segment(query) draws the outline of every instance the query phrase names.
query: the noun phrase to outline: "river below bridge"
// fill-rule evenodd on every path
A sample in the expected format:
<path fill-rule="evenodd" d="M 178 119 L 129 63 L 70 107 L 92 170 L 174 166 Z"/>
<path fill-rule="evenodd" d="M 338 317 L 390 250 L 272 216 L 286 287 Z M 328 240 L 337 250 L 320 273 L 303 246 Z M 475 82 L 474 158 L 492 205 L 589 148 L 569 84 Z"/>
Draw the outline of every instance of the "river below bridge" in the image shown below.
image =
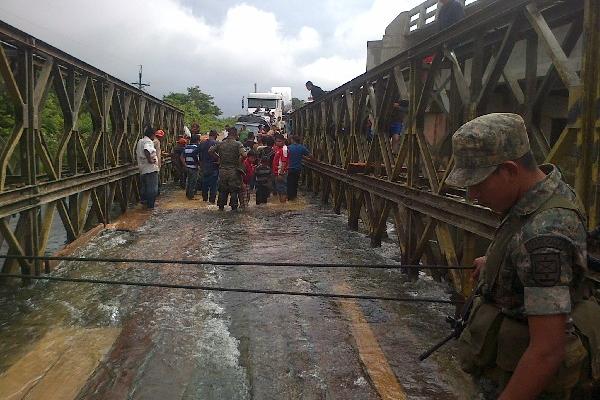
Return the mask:
<path fill-rule="evenodd" d="M 21 399 L 345 399 L 473 399 L 473 388 L 453 357 L 451 344 L 421 364 L 417 355 L 448 333 L 444 318 L 454 307 L 440 304 L 405 303 L 194 291 L 176 289 L 38 282 L 28 288 L 0 287 L 0 398 Z M 133 212 L 140 225 L 128 230 L 106 229 L 75 253 L 79 256 L 97 257 L 346 263 L 395 263 L 399 248 L 390 241 L 373 250 L 363 234 L 346 229 L 346 216 L 335 214 L 306 197 L 285 206 L 273 203 L 235 213 L 218 211 L 215 206 L 185 200 L 181 191 L 169 190 L 160 198 L 158 208 L 151 213 Z M 422 274 L 417 282 L 409 282 L 399 270 L 325 269 L 90 263 L 62 263 L 53 274 L 62 276 L 299 291 L 340 292 L 394 296 L 424 296 L 448 298 L 445 286 Z"/>

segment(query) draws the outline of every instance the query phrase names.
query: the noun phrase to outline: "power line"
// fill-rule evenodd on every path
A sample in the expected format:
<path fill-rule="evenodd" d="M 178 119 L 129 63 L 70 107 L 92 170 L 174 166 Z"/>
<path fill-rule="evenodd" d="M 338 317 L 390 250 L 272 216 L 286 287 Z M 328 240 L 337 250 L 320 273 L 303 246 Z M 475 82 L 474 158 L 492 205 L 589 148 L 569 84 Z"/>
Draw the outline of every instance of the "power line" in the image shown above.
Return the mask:
<path fill-rule="evenodd" d="M 55 282 L 98 284 L 147 287 L 208 291 L 219 292 L 242 293 L 274 295 L 327 298 L 346 299 L 374 300 L 398 302 L 414 302 L 427 303 L 450 304 L 461 304 L 464 302 L 449 300 L 424 297 L 399 297 L 377 296 L 349 294 L 311 292 L 300 292 L 277 290 L 270 290 L 239 288 L 218 287 L 195 285 L 173 284 L 156 282 L 118 281 L 100 279 L 82 278 L 75 278 L 52 276 L 41 276 L 17 274 L 0 274 L 1 278 L 16 278 L 38 280 L 45 280 Z"/>
<path fill-rule="evenodd" d="M 238 261 L 192 260 L 162 259 L 115 258 L 72 257 L 66 256 L 37 256 L 15 255 L 0 255 L 0 259 L 30 260 L 45 261 L 91 262 L 106 263 L 135 263 L 158 264 L 199 265 L 224 266 L 273 267 L 304 268 L 349 268 L 372 269 L 408 269 L 453 270 L 472 270 L 473 267 L 459 266 L 427 265 L 378 264 L 351 264 L 329 263 L 305 263 L 283 262 Z"/>

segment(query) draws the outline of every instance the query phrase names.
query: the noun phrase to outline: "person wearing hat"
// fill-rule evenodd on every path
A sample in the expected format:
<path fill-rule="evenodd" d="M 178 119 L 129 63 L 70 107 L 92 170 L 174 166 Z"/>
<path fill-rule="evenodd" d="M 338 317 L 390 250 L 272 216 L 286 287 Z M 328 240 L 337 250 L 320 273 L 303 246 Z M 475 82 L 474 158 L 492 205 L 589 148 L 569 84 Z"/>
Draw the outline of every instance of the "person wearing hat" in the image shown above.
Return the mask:
<path fill-rule="evenodd" d="M 151 126 L 147 126 L 144 130 L 144 136 L 138 140 L 136 147 L 136 155 L 140 177 L 139 184 L 140 198 L 141 202 L 149 209 L 153 209 L 155 205 L 155 200 L 158 194 L 159 170 L 156 150 L 153 141 L 155 137 L 155 131 Z"/>
<path fill-rule="evenodd" d="M 158 165 L 160 169 L 162 165 L 162 164 L 161 141 L 165 135 L 164 131 L 159 129 L 155 133 L 155 137 L 153 141 L 157 154 Z"/>
<path fill-rule="evenodd" d="M 223 211 L 228 200 L 233 212 L 238 209 L 239 203 L 239 194 L 242 188 L 242 161 L 247 155 L 244 147 L 238 140 L 239 136 L 236 127 L 231 127 L 225 140 L 218 142 L 209 149 L 210 156 L 216 156 L 219 160 L 218 194 L 217 203 L 219 210 Z"/>
<path fill-rule="evenodd" d="M 584 332 L 600 335 L 600 321 L 582 317 L 583 309 L 595 309 L 585 299 L 590 295 L 583 280 L 587 269 L 585 216 L 575 192 L 564 182 L 558 169 L 552 165 L 538 165 L 531 151 L 524 120 L 517 114 L 500 113 L 481 116 L 463 125 L 452 137 L 455 165 L 447 179 L 446 184 L 467 188 L 469 199 L 502 215 L 502 221 L 484 257 L 475 260 L 473 278 L 478 280 L 475 299 L 467 324 L 458 341 L 458 357 L 462 368 L 473 375 L 480 384 L 487 398 L 512 399 L 568 399 L 572 390 L 591 376 L 590 355 L 585 346 Z"/>

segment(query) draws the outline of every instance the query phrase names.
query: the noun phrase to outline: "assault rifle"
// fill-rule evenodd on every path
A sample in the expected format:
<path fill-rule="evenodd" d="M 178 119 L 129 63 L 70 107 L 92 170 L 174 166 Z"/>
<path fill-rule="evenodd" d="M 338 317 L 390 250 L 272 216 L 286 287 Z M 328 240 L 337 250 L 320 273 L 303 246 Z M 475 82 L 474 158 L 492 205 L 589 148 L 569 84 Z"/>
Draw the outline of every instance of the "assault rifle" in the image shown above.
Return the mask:
<path fill-rule="evenodd" d="M 450 334 L 419 356 L 419 361 L 423 361 L 440 348 L 453 339 L 458 339 L 465 328 L 471 312 L 473 305 L 475 299 L 480 292 L 479 287 L 473 291 L 472 294 L 468 297 L 460 313 L 458 318 L 454 316 L 447 316 L 445 321 L 450 324 L 452 331 Z"/>
<path fill-rule="evenodd" d="M 440 348 L 453 339 L 458 339 L 465 328 L 470 315 L 475 297 L 480 293 L 479 286 L 467 299 L 458 318 L 451 316 L 446 316 L 446 321 L 450 324 L 452 331 L 450 334 L 426 351 L 419 356 L 419 360 L 423 361 Z M 588 263 L 588 269 L 593 271 L 600 272 L 600 259 L 592 256 L 588 255 L 587 259 Z M 595 230 L 597 236 L 600 232 L 600 227 Z"/>

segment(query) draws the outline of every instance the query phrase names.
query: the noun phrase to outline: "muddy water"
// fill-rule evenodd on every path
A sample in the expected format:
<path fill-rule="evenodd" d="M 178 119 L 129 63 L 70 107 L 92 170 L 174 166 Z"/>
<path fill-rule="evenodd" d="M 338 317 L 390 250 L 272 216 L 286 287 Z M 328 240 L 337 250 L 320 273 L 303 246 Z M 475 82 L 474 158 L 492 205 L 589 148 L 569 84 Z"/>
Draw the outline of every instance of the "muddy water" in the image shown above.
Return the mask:
<path fill-rule="evenodd" d="M 378 364 L 365 365 L 352 333 L 353 321 L 338 301 L 326 299 L 111 286 L 40 282 L 28 288 L 12 289 L 0 288 L 0 398 L 5 377 L 34 375 L 43 383 L 47 372 L 36 373 L 33 366 L 53 362 L 49 349 L 80 345 L 82 336 L 90 348 L 103 349 L 108 331 L 115 336 L 100 358 L 77 370 L 80 376 L 65 383 L 78 398 L 127 399 L 378 399 L 381 391 L 372 381 L 372 371 Z M 224 212 L 184 201 L 180 192 L 173 192 L 160 199 L 160 206 L 140 228 L 132 232 L 106 230 L 77 255 L 121 257 L 312 262 L 389 263 L 398 259 L 397 247 L 391 242 L 372 250 L 364 235 L 346 230 L 346 218 L 334 214 L 303 197 L 298 204 L 283 206 L 273 204 L 236 213 Z M 416 282 L 408 282 L 397 270 L 332 270 L 248 267 L 201 267 L 196 266 L 88 263 L 63 263 L 54 274 L 66 276 L 170 282 L 299 291 L 338 291 L 403 296 L 418 295 L 447 298 L 444 287 L 424 275 Z M 362 301 L 357 304 L 383 353 L 381 365 L 388 364 L 409 399 L 461 399 L 474 397 L 468 378 L 459 372 L 449 346 L 422 364 L 415 360 L 419 353 L 447 333 L 443 317 L 452 311 L 450 306 Z M 95 360 L 96 352 L 82 350 L 81 359 Z M 22 362 L 34 358 L 37 363 Z"/>

